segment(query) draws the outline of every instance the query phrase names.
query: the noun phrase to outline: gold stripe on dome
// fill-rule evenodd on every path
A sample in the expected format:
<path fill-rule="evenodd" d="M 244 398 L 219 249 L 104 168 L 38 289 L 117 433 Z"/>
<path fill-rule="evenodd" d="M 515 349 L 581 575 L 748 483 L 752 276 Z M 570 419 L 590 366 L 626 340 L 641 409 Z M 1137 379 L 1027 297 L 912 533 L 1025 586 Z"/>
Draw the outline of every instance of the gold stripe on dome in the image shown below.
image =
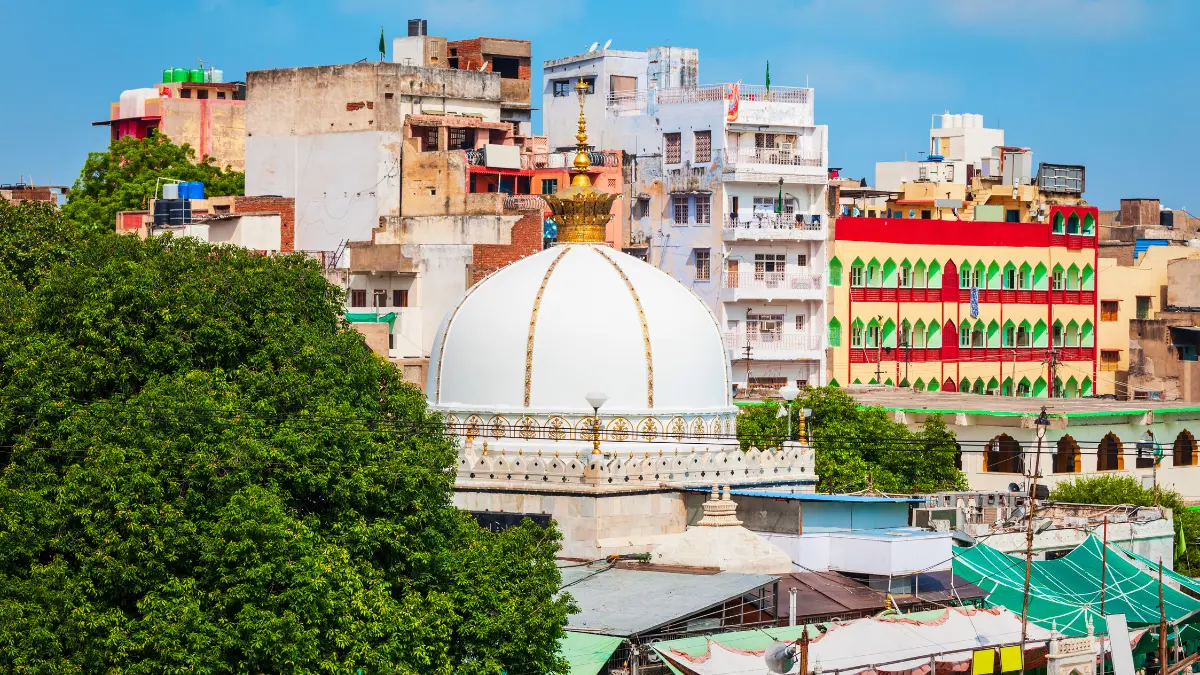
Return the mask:
<path fill-rule="evenodd" d="M 440 389 L 442 370 L 442 365 L 447 343 L 451 330 L 452 325 L 458 312 L 467 301 L 473 292 L 483 284 L 486 279 L 484 279 L 472 286 L 466 293 L 461 300 L 454 308 L 442 337 L 442 341 L 438 355 L 435 386 L 435 402 L 441 404 Z"/>
<path fill-rule="evenodd" d="M 551 276 L 557 265 L 572 247 L 566 246 L 556 256 L 547 269 L 535 297 L 529 323 L 525 367 L 524 390 L 524 405 L 527 409 L 531 403 L 532 362 L 537 318 L 544 292 Z"/>
<path fill-rule="evenodd" d="M 647 392 L 647 408 L 654 409 L 654 383 L 653 364 L 651 342 L 648 330 L 648 326 L 642 304 L 634 287 L 627 275 L 615 261 L 597 247 L 592 249 L 609 263 L 623 280 L 629 291 L 635 304 L 641 325 L 643 336 L 646 366 Z"/>

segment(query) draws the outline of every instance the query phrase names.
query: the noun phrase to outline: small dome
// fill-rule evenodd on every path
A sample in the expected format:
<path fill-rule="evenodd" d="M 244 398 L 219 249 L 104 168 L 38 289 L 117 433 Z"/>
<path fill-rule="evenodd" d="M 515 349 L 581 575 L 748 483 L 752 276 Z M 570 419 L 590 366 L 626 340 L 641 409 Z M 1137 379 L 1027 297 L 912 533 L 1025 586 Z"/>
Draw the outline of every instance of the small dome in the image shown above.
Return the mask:
<path fill-rule="evenodd" d="M 602 413 L 727 413 L 731 411 L 728 368 L 720 331 L 712 313 L 694 293 L 663 272 L 631 256 L 602 245 L 578 244 L 550 248 L 511 264 L 473 287 L 445 318 L 434 343 L 426 392 L 432 406 L 443 409 L 592 415 L 585 397 L 588 392 L 604 392 L 608 398 Z"/>

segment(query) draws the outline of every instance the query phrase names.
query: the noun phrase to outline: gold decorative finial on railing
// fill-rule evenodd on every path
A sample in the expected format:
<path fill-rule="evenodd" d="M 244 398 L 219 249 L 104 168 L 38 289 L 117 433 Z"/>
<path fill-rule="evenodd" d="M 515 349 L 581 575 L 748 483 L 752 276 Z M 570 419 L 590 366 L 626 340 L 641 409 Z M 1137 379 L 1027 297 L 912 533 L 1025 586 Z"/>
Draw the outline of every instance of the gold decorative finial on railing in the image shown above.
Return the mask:
<path fill-rule="evenodd" d="M 606 239 L 606 225 L 611 219 L 611 207 L 619 195 L 600 192 L 593 186 L 588 172 L 593 169 L 588 150 L 584 107 L 589 86 L 581 77 L 574 87 L 578 96 L 580 109 L 576 139 L 576 151 L 571 170 L 574 174 L 570 185 L 553 195 L 542 196 L 551 209 L 553 222 L 557 224 L 557 239 L 559 243 L 604 243 Z"/>

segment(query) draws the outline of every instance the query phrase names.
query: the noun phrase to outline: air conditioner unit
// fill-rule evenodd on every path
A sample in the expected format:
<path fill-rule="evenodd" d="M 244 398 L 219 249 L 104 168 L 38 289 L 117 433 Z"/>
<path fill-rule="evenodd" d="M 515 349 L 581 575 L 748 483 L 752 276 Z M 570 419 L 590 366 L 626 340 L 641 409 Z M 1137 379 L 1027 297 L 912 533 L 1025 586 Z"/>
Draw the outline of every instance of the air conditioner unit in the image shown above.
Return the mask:
<path fill-rule="evenodd" d="M 785 142 L 780 144 L 780 148 L 782 152 L 789 153 L 793 152 L 794 144 L 789 142 Z"/>

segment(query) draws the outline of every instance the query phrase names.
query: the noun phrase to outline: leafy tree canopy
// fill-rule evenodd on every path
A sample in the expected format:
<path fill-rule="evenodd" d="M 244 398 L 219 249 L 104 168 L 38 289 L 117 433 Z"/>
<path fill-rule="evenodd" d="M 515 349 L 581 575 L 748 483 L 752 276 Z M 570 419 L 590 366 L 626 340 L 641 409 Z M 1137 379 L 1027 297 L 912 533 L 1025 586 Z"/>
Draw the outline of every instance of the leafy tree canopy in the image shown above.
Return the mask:
<path fill-rule="evenodd" d="M 1050 500 L 1084 504 L 1152 506 L 1155 502 L 1154 489 L 1143 487 L 1138 477 L 1127 475 L 1101 475 L 1089 477 L 1079 477 L 1072 480 L 1058 483 L 1050 494 Z M 1200 552 L 1193 547 L 1200 544 L 1200 513 L 1188 509 L 1183 499 L 1177 492 L 1160 489 L 1158 493 L 1158 505 L 1172 510 L 1176 526 L 1177 545 L 1181 531 L 1187 545 L 1183 551 L 1176 547 L 1175 569 L 1189 575 L 1200 573 Z"/>
<path fill-rule="evenodd" d="M 190 239 L 152 238 L 92 235 L 65 251 L 49 240 L 27 256 L 0 255 L 0 660 L 21 673 L 372 673 L 492 674 L 566 671 L 556 650 L 570 605 L 558 596 L 557 532 L 530 523 L 499 533 L 486 532 L 450 503 L 456 450 L 418 390 L 404 383 L 393 366 L 374 356 L 340 317 L 342 298 L 323 278 L 318 265 L 302 256 L 263 257 Z M 0 244 L 13 240 L 13 222 L 52 232 L 62 225 L 50 212 L 0 210 Z"/>
<path fill-rule="evenodd" d="M 142 139 L 126 137 L 112 143 L 106 152 L 90 153 L 62 209 L 66 216 L 88 232 L 112 232 L 115 226 L 116 214 L 121 211 L 145 210 L 154 196 L 158 178 L 205 182 L 206 196 L 240 195 L 244 193 L 244 173 L 218 167 L 206 156 L 197 164 L 194 151 L 189 145 L 176 145 L 164 135 L 155 135 Z"/>
<path fill-rule="evenodd" d="M 966 478 L 956 466 L 958 447 L 954 436 L 939 415 L 932 415 L 915 431 L 889 419 L 883 408 L 860 406 L 849 394 L 836 387 L 809 387 L 791 405 L 793 440 L 799 439 L 803 421 L 801 411 L 810 408 L 809 435 L 816 450 L 816 468 L 821 488 L 839 492 L 865 489 L 870 484 L 884 492 L 925 492 L 966 488 Z M 780 403 L 767 402 L 759 406 L 744 408 L 738 419 L 738 433 L 743 449 L 780 447 L 786 435 L 787 418 L 778 416 Z"/>

